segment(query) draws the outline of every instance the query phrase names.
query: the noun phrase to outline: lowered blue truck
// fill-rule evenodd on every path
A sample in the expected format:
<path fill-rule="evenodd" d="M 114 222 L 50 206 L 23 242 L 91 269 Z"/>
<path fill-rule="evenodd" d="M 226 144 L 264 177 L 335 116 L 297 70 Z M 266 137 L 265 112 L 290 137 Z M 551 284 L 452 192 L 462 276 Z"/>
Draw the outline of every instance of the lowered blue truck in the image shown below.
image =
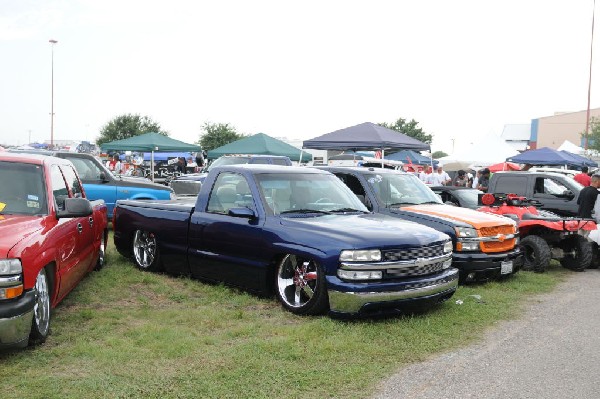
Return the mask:
<path fill-rule="evenodd" d="M 371 213 L 347 187 L 331 173 L 310 168 L 247 164 L 222 166 L 211 169 L 197 196 L 168 201 L 118 200 L 116 206 L 113 226 L 115 247 L 123 256 L 131 257 L 139 268 L 150 271 L 164 271 L 175 274 L 185 274 L 207 281 L 222 282 L 268 296 L 274 293 L 284 308 L 296 314 L 368 315 L 392 312 L 409 312 L 428 309 L 453 295 L 458 285 L 458 270 L 451 267 L 452 243 L 447 235 L 425 226 Z"/>

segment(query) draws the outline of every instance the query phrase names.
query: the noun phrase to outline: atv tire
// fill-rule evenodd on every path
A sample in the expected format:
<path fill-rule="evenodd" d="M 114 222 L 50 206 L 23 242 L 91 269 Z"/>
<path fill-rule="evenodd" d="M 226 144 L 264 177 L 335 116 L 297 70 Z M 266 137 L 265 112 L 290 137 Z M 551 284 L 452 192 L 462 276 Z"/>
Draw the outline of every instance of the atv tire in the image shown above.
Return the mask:
<path fill-rule="evenodd" d="M 532 271 L 539 273 L 543 272 L 548 268 L 551 258 L 551 251 L 546 241 L 540 237 L 535 235 L 530 235 L 522 239 L 520 244 L 523 252 L 523 262 L 522 269 Z"/>
<path fill-rule="evenodd" d="M 592 244 L 583 237 L 579 235 L 573 235 L 562 241 L 560 245 L 564 252 L 564 256 L 560 261 L 561 265 L 566 268 L 575 271 L 582 271 L 591 265 L 593 256 Z"/>
<path fill-rule="evenodd" d="M 591 264 L 587 267 L 590 269 L 598 269 L 600 265 L 599 263 L 600 261 L 600 255 L 599 251 L 600 251 L 598 244 L 594 242 L 590 242 L 590 243 L 592 247 L 592 259 Z"/>

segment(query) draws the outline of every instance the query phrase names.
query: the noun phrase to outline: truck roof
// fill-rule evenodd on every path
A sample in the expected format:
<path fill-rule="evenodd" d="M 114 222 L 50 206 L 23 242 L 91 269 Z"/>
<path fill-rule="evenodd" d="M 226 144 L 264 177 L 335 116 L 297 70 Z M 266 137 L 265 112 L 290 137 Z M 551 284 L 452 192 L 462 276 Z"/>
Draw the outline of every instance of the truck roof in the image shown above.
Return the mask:
<path fill-rule="evenodd" d="M 412 174 L 400 170 L 396 170 L 387 168 L 367 167 L 353 166 L 313 166 L 313 168 L 328 171 L 344 172 L 350 171 L 357 172 L 363 174 L 380 174 L 384 173 L 399 174 L 407 175 L 408 174 Z"/>
<path fill-rule="evenodd" d="M 71 164 L 71 162 L 67 160 L 43 154 L 22 153 L 4 152 L 0 152 L 0 161 L 18 162 L 36 164 L 41 165 L 47 162 L 52 161 L 59 164 Z"/>
<path fill-rule="evenodd" d="M 265 173 L 308 174 L 306 173 L 323 174 L 329 173 L 316 168 L 300 166 L 288 166 L 264 164 L 237 164 L 235 165 L 228 165 L 215 167 L 213 170 L 237 170 L 250 172 Z"/>

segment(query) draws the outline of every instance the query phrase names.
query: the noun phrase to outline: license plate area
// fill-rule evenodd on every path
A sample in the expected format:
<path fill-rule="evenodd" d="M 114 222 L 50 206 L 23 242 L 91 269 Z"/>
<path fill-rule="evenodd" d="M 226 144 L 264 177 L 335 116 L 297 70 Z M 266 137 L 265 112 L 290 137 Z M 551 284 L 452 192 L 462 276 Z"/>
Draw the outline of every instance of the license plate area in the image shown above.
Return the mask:
<path fill-rule="evenodd" d="M 512 260 L 510 261 L 502 261 L 501 264 L 501 274 L 509 274 L 513 272 L 513 262 Z"/>

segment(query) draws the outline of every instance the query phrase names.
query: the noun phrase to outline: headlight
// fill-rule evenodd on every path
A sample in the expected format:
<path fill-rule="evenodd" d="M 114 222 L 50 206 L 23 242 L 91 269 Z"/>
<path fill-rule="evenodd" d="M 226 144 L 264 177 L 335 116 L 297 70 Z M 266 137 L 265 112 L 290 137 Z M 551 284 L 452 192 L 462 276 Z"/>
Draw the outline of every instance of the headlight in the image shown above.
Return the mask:
<path fill-rule="evenodd" d="M 478 237 L 477 230 L 473 228 L 467 227 L 456 227 L 456 232 L 458 237 L 467 238 L 473 238 Z"/>
<path fill-rule="evenodd" d="M 16 298 L 20 296 L 23 292 L 22 269 L 21 261 L 18 259 L 2 259 L 0 262 L 0 300 Z"/>
<path fill-rule="evenodd" d="M 451 253 L 453 249 L 453 245 L 451 241 L 449 241 L 444 244 L 443 252 L 446 253 L 444 254 Z"/>
<path fill-rule="evenodd" d="M 175 200 L 177 199 L 177 195 L 172 191 L 170 193 L 170 200 Z"/>
<path fill-rule="evenodd" d="M 339 260 L 342 261 L 360 261 L 362 262 L 381 261 L 381 250 L 343 250 L 340 255 Z"/>
<path fill-rule="evenodd" d="M 22 268 L 21 261 L 18 259 L 3 259 L 1 260 L 0 261 L 0 275 L 5 275 L 18 274 L 22 273 Z"/>

